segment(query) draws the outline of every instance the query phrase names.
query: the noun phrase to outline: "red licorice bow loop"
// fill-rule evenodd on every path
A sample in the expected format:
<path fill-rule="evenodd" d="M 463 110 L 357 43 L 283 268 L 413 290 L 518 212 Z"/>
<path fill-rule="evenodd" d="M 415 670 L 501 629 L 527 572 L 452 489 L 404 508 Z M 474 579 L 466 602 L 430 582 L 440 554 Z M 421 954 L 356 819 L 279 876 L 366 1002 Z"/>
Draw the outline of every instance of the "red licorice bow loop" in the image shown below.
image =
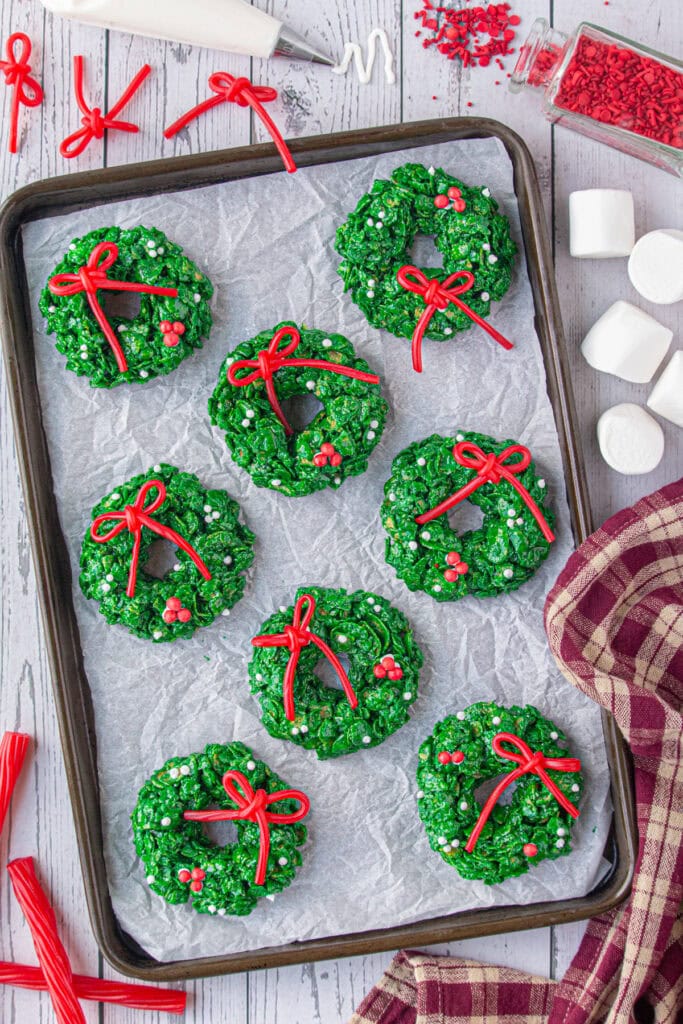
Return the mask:
<path fill-rule="evenodd" d="M 487 483 L 495 485 L 504 480 L 513 486 L 531 512 L 546 540 L 550 543 L 554 541 L 555 537 L 540 509 L 522 483 L 515 476 L 523 471 L 531 464 L 531 452 L 523 445 L 512 445 L 499 454 L 485 453 L 478 445 L 465 441 L 455 445 L 452 451 L 453 456 L 460 465 L 476 471 L 476 475 L 464 486 L 434 508 L 416 517 L 415 520 L 420 526 L 439 517 L 456 505 L 465 500 L 477 489 Z M 516 462 L 509 461 L 516 455 L 522 456 Z"/>
<path fill-rule="evenodd" d="M 120 98 L 104 116 L 99 107 L 90 108 L 85 100 L 84 91 L 84 58 L 78 54 L 74 58 L 74 90 L 78 106 L 82 114 L 81 128 L 64 139 L 60 145 L 59 152 L 65 158 L 70 159 L 80 155 L 94 138 L 102 138 L 106 129 L 135 133 L 139 132 L 139 127 L 132 122 L 117 120 L 118 115 L 128 103 L 152 70 L 151 66 L 146 64 L 140 69 L 124 91 Z"/>
<path fill-rule="evenodd" d="M 492 748 L 499 757 L 514 762 L 517 766 L 499 782 L 485 803 L 465 846 L 466 852 L 472 852 L 493 808 L 505 789 L 524 774 L 531 773 L 537 775 L 563 809 L 573 818 L 579 817 L 579 811 L 547 774 L 546 769 L 565 772 L 578 772 L 581 768 L 581 762 L 574 758 L 547 758 L 541 751 L 533 752 L 526 742 L 513 733 L 497 733 L 492 740 Z M 503 746 L 503 742 L 513 746 L 518 752 L 512 751 Z"/>
<path fill-rule="evenodd" d="M 98 515 L 92 523 L 90 529 L 91 538 L 98 543 L 107 543 L 126 529 L 133 535 L 134 541 L 126 595 L 130 598 L 134 597 L 136 586 L 137 574 L 143 526 L 177 546 L 188 554 L 204 578 L 210 580 L 211 574 L 204 562 L 188 541 L 172 529 L 151 518 L 152 513 L 158 510 L 166 500 L 166 488 L 162 481 L 154 479 L 145 482 L 140 488 L 134 503 L 126 506 L 122 511 L 112 511 Z M 102 524 L 112 522 L 116 524 L 102 535 L 99 531 Z M 156 489 L 158 495 L 145 505 L 148 495 Z"/>
<path fill-rule="evenodd" d="M 299 345 L 301 340 L 299 331 L 293 326 L 284 326 L 276 331 L 267 348 L 260 351 L 255 359 L 237 360 L 230 365 L 227 372 L 227 378 L 230 384 L 237 387 L 244 387 L 261 379 L 265 382 L 267 396 L 272 409 L 283 427 L 287 436 L 291 436 L 294 432 L 284 415 L 277 396 L 273 379 L 275 373 L 282 368 L 291 367 L 304 367 L 321 369 L 377 385 L 380 381 L 378 376 L 346 366 L 323 360 L 304 358 L 289 358 Z M 286 336 L 292 339 L 284 347 L 280 347 L 281 342 Z M 243 370 L 251 371 L 241 376 Z"/>
<path fill-rule="evenodd" d="M 41 85 L 31 74 L 31 66 L 28 62 L 31 52 L 31 41 L 24 32 L 15 32 L 8 38 L 5 49 L 5 59 L 0 61 L 0 69 L 5 77 L 5 84 L 13 88 L 10 111 L 10 126 L 9 149 L 10 153 L 17 153 L 17 139 L 19 106 L 36 107 L 43 101 L 44 95 Z M 16 43 L 20 45 L 18 57 L 16 53 Z"/>
<path fill-rule="evenodd" d="M 286 718 L 289 722 L 295 720 L 294 681 L 301 649 L 311 643 L 315 644 L 334 668 L 340 680 L 342 687 L 352 709 L 357 708 L 358 700 L 343 666 L 337 656 L 323 639 L 309 629 L 316 607 L 315 599 L 309 594 L 304 594 L 297 600 L 294 609 L 292 624 L 285 627 L 283 633 L 258 635 L 251 640 L 254 647 L 286 647 L 290 652 L 283 680 L 283 700 Z"/>
<path fill-rule="evenodd" d="M 462 270 L 449 275 L 443 282 L 428 278 L 417 266 L 405 265 L 399 269 L 396 276 L 399 284 L 406 290 L 422 297 L 425 307 L 414 330 L 412 340 L 412 354 L 413 368 L 418 372 L 422 372 L 422 360 L 421 347 L 424 334 L 436 310 L 445 310 L 450 303 L 454 304 L 483 329 L 506 350 L 513 348 L 513 344 L 457 297 L 470 290 L 474 284 L 475 278 L 471 272 Z M 457 280 L 463 283 L 455 286 Z"/>
<path fill-rule="evenodd" d="M 270 845 L 270 824 L 293 824 L 303 819 L 310 812 L 310 800 L 302 791 L 294 789 L 281 790 L 269 793 L 262 789 L 254 790 L 249 781 L 242 773 L 236 770 L 229 770 L 223 776 L 222 783 L 228 798 L 238 806 L 236 810 L 221 809 L 206 811 L 184 811 L 184 819 L 192 821 L 248 820 L 258 824 L 260 832 L 259 854 L 255 876 L 255 884 L 262 885 L 265 881 Z M 269 806 L 284 800 L 296 800 L 300 806 L 296 811 L 287 813 L 269 811 Z"/>

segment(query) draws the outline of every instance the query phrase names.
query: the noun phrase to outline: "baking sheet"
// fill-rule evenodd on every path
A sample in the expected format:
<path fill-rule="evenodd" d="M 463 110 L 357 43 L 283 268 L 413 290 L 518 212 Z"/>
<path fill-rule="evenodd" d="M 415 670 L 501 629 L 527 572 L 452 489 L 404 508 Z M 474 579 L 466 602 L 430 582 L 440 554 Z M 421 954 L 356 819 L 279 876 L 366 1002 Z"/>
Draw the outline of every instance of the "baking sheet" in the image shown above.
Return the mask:
<path fill-rule="evenodd" d="M 602 853 L 609 824 L 609 782 L 599 709 L 565 682 L 549 654 L 541 621 L 544 596 L 573 546 L 555 432 L 525 267 L 509 157 L 498 139 L 471 139 L 218 185 L 179 194 L 138 199 L 28 224 L 24 229 L 24 253 L 35 319 L 37 370 L 59 511 L 72 562 L 75 602 L 96 719 L 105 854 L 113 905 L 121 926 L 158 960 L 218 955 L 296 940 L 387 927 L 470 908 L 581 896 L 591 890 L 603 868 Z M 490 318 L 517 346 L 507 354 L 474 327 L 448 344 L 425 342 L 425 373 L 420 377 L 410 369 L 409 342 L 371 329 L 341 287 L 333 233 L 374 178 L 411 159 L 442 167 L 471 184 L 488 185 L 510 220 L 521 253 L 512 287 Z M 571 855 L 494 888 L 463 880 L 430 850 L 415 808 L 416 748 L 438 719 L 474 701 L 492 699 L 505 703 L 534 703 L 572 737 L 572 752 L 582 757 L 587 784 Z M 412 440 L 460 429 L 514 438 L 530 445 L 558 515 L 558 541 L 535 578 L 514 594 L 491 600 L 438 605 L 424 594 L 410 594 L 383 560 L 384 534 L 377 514 L 393 456 Z M 186 907 L 169 907 L 149 890 L 133 849 L 129 819 L 141 783 L 168 758 L 234 739 L 245 742 L 291 785 L 305 790 L 313 801 L 304 864 L 290 888 L 243 919 L 199 916 Z M 223 487 L 242 504 L 246 521 L 257 535 L 256 558 L 243 599 L 230 615 L 182 643 L 154 646 L 106 624 L 76 586 L 79 549 L 94 503 L 116 484 L 162 460 L 197 473 L 206 487 Z M 392 414 L 366 475 L 346 482 L 340 490 L 294 500 L 257 488 L 230 460 L 220 435 L 209 423 L 205 405 L 227 349 L 283 318 L 346 334 L 382 378 Z M 411 722 L 379 747 L 322 764 L 314 754 L 267 736 L 246 683 L 250 638 L 276 606 L 288 604 L 300 584 L 371 589 L 389 598 L 409 616 L 426 658 Z M 63 370 L 63 359 L 43 331 L 37 301 L 40 289 L 73 236 L 111 224 L 155 224 L 183 246 L 215 282 L 214 329 L 205 347 L 170 376 L 140 387 L 99 392 Z M 437 264 L 422 241 L 415 254 L 418 261 Z"/>

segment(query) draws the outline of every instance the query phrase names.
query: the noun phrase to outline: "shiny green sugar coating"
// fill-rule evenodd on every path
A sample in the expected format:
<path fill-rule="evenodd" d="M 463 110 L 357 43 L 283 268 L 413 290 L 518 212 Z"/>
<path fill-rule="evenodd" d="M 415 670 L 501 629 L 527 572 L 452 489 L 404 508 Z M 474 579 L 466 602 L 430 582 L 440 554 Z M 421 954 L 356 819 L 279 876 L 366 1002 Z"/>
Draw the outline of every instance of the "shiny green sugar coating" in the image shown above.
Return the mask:
<path fill-rule="evenodd" d="M 106 272 L 109 279 L 178 289 L 176 297 L 98 289 L 97 299 L 118 338 L 128 365 L 127 372 L 119 372 L 114 352 L 102 331 L 83 291 L 71 296 L 55 296 L 45 286 L 38 306 L 47 321 L 47 332 L 56 334 L 56 348 L 66 359 L 66 367 L 80 376 L 88 376 L 92 387 L 110 388 L 125 382 L 141 383 L 169 373 L 202 344 L 202 338 L 208 336 L 212 322 L 209 300 L 214 292 L 211 282 L 184 253 L 180 246 L 168 240 L 161 230 L 139 226 L 128 229 L 113 226 L 95 230 L 74 240 L 51 274 L 76 273 L 86 264 L 94 247 L 105 240 L 118 245 L 118 257 Z M 183 323 L 184 333 L 175 334 L 178 340 L 174 346 L 166 345 L 159 325 L 163 321 Z M 136 303 L 139 296 L 139 312 L 131 319 L 106 310 L 124 302 Z"/>
<path fill-rule="evenodd" d="M 242 772 L 255 792 L 262 788 L 268 794 L 291 788 L 261 761 L 254 758 L 250 749 L 239 741 L 227 745 L 211 744 L 202 752 L 168 760 L 143 786 L 131 818 L 136 852 L 142 861 L 150 889 L 172 904 L 186 903 L 190 898 L 194 910 L 207 914 L 244 916 L 252 911 L 260 898 L 280 892 L 290 885 L 302 860 L 299 848 L 306 842 L 307 828 L 301 823 L 270 824 L 270 849 L 264 885 L 256 885 L 255 876 L 259 854 L 259 825 L 253 821 L 236 820 L 237 840 L 219 847 L 208 839 L 201 822 L 188 821 L 182 816 L 186 810 L 237 809 L 222 785 L 223 775 L 229 770 Z M 272 803 L 268 809 L 274 813 L 294 813 L 300 808 L 298 801 L 286 799 Z M 204 873 L 199 891 L 191 891 L 189 880 L 182 882 L 178 872 L 191 872 L 196 869 Z"/>
<path fill-rule="evenodd" d="M 571 852 L 570 835 L 573 819 L 560 805 L 536 774 L 528 773 L 521 776 L 505 792 L 512 795 L 510 802 L 497 802 L 472 852 L 468 853 L 465 846 L 480 814 L 485 798 L 479 804 L 475 791 L 489 780 L 497 780 L 517 767 L 517 763 L 498 756 L 490 744 L 497 733 L 508 732 L 520 737 L 533 752 L 540 751 L 547 757 L 570 757 L 564 734 L 533 706 L 506 708 L 492 702 L 479 702 L 439 722 L 419 748 L 417 770 L 418 810 L 432 848 L 463 877 L 494 884 L 526 872 L 529 867 L 545 859 L 556 859 Z M 581 772 L 565 772 L 548 769 L 548 775 L 572 804 L 578 805 L 583 787 Z M 438 754 L 445 751 L 450 754 L 460 751 L 465 757 L 460 763 L 439 763 Z M 538 852 L 525 854 L 522 847 L 533 843 Z M 519 753 L 511 744 L 503 744 L 507 749 Z"/>
<path fill-rule="evenodd" d="M 209 400 L 209 413 L 212 424 L 224 430 L 226 444 L 237 464 L 249 473 L 257 486 L 270 488 L 288 496 L 304 496 L 327 487 L 336 489 L 348 477 L 361 474 L 367 469 L 369 456 L 381 437 L 388 408 L 378 385 L 344 376 L 322 368 L 284 366 L 274 374 L 273 381 L 280 404 L 298 396 L 312 395 L 323 406 L 308 425 L 288 436 L 269 403 L 263 378 L 241 387 L 232 385 L 227 378 L 228 367 L 237 360 L 255 360 L 281 327 L 298 325 L 288 321 L 279 324 L 240 344 L 229 354 L 221 368 L 218 383 Z M 322 360 L 372 374 L 367 362 L 356 356 L 351 342 L 341 335 L 299 326 L 301 342 L 289 358 Z M 329 458 L 325 465 L 316 465 L 314 460 L 324 444 L 331 444 L 342 460 L 337 466 Z M 285 347 L 290 340 L 288 335 L 279 347 Z M 251 371 L 243 370 L 238 376 L 246 376 Z"/>
<path fill-rule="evenodd" d="M 508 218 L 498 212 L 498 205 L 486 187 L 470 187 L 441 169 L 427 168 L 419 164 L 406 164 L 395 169 L 389 180 L 377 179 L 336 233 L 336 249 L 343 258 L 338 271 L 354 300 L 374 327 L 385 329 L 396 336 L 410 338 L 426 306 L 421 297 L 402 288 L 395 277 L 402 266 L 414 264 L 411 249 L 417 235 L 433 236 L 435 244 L 443 259 L 442 267 L 420 267 L 427 278 L 443 280 L 456 271 L 469 270 L 475 278 L 472 288 L 459 297 L 473 310 L 485 319 L 489 314 L 491 300 L 500 300 L 509 288 L 517 248 L 511 237 Z M 439 341 L 447 340 L 456 332 L 470 329 L 473 320 L 451 302 L 445 310 L 435 312 L 425 332 L 425 337 Z M 459 213 L 450 202 L 444 210 L 434 206 L 434 199 L 454 187 L 459 189 L 467 208 Z"/>
<path fill-rule="evenodd" d="M 206 490 L 195 475 L 164 464 L 158 465 L 115 488 L 93 508 L 90 523 L 102 513 L 123 511 L 127 505 L 134 505 L 141 486 L 148 480 L 157 479 L 166 486 L 166 500 L 150 517 L 173 530 L 190 543 L 212 574 L 209 581 L 203 577 L 188 553 L 177 546 L 175 553 L 176 562 L 162 580 L 149 574 L 143 569 L 160 535 L 143 525 L 135 595 L 130 599 L 126 594 L 134 541 L 134 535 L 126 528 L 105 544 L 92 540 L 89 524 L 82 544 L 80 586 L 86 597 L 99 601 L 100 612 L 110 624 L 122 624 L 136 636 L 161 642 L 190 637 L 198 628 L 209 625 L 220 613 L 227 613 L 243 594 L 245 583 L 243 574 L 253 561 L 254 534 L 239 521 L 240 507 L 224 490 Z M 189 621 L 165 622 L 166 602 L 173 597 L 179 599 L 183 608 L 192 612 Z M 101 524 L 98 535 L 104 535 L 116 522 Z M 149 506 L 157 495 L 156 488 L 148 494 L 144 506 Z"/>
<path fill-rule="evenodd" d="M 325 656 L 312 642 L 301 649 L 294 685 L 295 721 L 286 720 L 283 701 L 283 681 L 290 651 L 285 647 L 255 648 L 249 667 L 249 686 L 260 702 L 263 724 L 271 736 L 293 742 L 307 749 L 315 749 L 320 759 L 330 758 L 378 745 L 408 721 L 408 710 L 417 697 L 419 672 L 424 660 L 406 617 L 385 599 L 371 592 L 310 587 L 298 589 L 295 601 L 305 593 L 314 597 L 317 606 L 309 627 L 340 657 L 346 655 L 349 662 L 347 675 L 358 699 L 357 707 L 352 709 L 342 689 L 328 686 L 315 671 Z M 282 633 L 293 621 L 294 605 L 272 615 L 259 630 L 259 634 Z M 400 678 L 376 677 L 374 670 L 388 656 L 400 671 Z M 334 670 L 330 665 L 325 673 L 334 677 Z"/>
<path fill-rule="evenodd" d="M 470 432 L 458 432 L 453 438 L 434 435 L 412 444 L 398 454 L 392 463 L 392 474 L 385 486 L 380 515 L 387 534 L 385 557 L 411 591 L 423 590 L 439 601 L 453 601 L 469 595 L 481 598 L 514 591 L 529 579 L 548 555 L 550 545 L 517 490 L 507 481 L 483 484 L 466 499 L 480 508 L 484 518 L 480 528 L 458 534 L 449 524 L 447 513 L 423 525 L 416 524 L 415 517 L 434 508 L 465 485 L 477 475 L 475 470 L 458 465 L 451 453 L 456 443 L 465 440 L 476 444 L 485 452 L 499 454 L 516 442 L 509 440 L 499 442 L 486 435 Z M 555 514 L 543 504 L 547 492 L 546 483 L 532 462 L 525 471 L 516 477 L 532 497 L 552 530 Z M 450 581 L 444 574 L 467 564 L 467 570 Z M 459 515 L 457 505 L 452 515 Z"/>

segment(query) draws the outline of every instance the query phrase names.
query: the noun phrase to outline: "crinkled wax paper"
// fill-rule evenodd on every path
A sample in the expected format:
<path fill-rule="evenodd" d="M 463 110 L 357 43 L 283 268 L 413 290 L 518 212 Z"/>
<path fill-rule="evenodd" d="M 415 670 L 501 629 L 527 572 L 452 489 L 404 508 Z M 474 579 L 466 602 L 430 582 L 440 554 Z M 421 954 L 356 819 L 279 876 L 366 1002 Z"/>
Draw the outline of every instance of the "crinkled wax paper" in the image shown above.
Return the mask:
<path fill-rule="evenodd" d="M 301 170 L 99 207 L 26 225 L 24 245 L 35 325 L 38 373 L 60 517 L 72 560 L 74 598 L 95 711 L 105 853 L 113 906 L 122 927 L 158 960 L 223 954 L 327 935 L 382 928 L 471 908 L 581 896 L 591 889 L 600 873 L 609 817 L 609 779 L 598 708 L 563 680 L 549 653 L 542 622 L 543 599 L 572 548 L 561 458 L 538 345 L 509 159 L 498 140 L 467 140 Z M 371 329 L 343 290 L 333 246 L 335 230 L 375 178 L 410 160 L 440 166 L 472 185 L 488 185 L 509 219 L 521 251 L 512 287 L 490 319 L 516 346 L 508 354 L 476 326 L 447 343 L 424 342 L 425 373 L 412 372 L 409 341 Z M 494 888 L 463 880 L 430 850 L 416 810 L 416 749 L 438 719 L 478 700 L 535 704 L 571 737 L 572 753 L 582 758 L 587 785 L 571 854 Z M 408 443 L 434 432 L 452 434 L 460 428 L 527 443 L 548 484 L 549 499 L 558 513 L 558 541 L 535 578 L 510 596 L 440 605 L 422 593 L 411 594 L 383 561 L 384 537 L 378 512 L 392 459 Z M 129 817 L 142 782 L 168 758 L 234 739 L 243 740 L 289 784 L 307 791 L 312 804 L 304 863 L 291 887 L 244 918 L 199 916 L 188 905 L 168 906 L 148 889 L 133 847 Z M 268 737 L 246 683 L 251 638 L 276 606 L 289 604 L 298 585 L 312 584 L 378 591 L 408 615 L 426 658 L 411 722 L 375 749 L 320 763 L 314 753 Z M 154 646 L 106 623 L 77 586 L 79 549 L 95 501 L 114 486 L 161 461 L 195 472 L 207 487 L 223 487 L 241 503 L 246 521 L 256 535 L 256 556 L 243 599 L 231 613 L 186 641 Z M 228 348 L 285 318 L 345 334 L 381 377 L 391 416 L 367 472 L 330 491 L 295 500 L 255 486 L 232 462 L 219 433 L 208 424 L 207 401 Z M 40 290 L 71 239 L 97 226 L 156 225 L 187 250 L 215 284 L 214 327 L 206 346 L 171 375 L 148 384 L 97 391 L 65 369 L 36 307 Z"/>

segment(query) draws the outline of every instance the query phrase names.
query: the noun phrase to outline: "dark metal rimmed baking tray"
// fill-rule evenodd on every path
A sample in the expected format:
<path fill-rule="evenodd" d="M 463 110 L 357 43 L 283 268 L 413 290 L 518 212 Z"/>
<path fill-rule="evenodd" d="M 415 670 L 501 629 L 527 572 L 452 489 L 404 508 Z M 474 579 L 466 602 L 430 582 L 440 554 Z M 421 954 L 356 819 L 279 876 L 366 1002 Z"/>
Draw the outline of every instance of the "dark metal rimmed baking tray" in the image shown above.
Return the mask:
<path fill-rule="evenodd" d="M 22 224 L 124 199 L 174 192 L 277 171 L 282 167 L 272 144 L 95 171 L 33 184 L 15 193 L 0 210 L 0 326 L 17 447 L 60 730 L 91 923 L 100 949 L 113 966 L 123 973 L 149 980 L 174 980 L 446 942 L 457 939 L 568 922 L 601 913 L 623 900 L 629 892 L 635 859 L 636 835 L 628 753 L 612 718 L 603 712 L 603 726 L 611 776 L 613 821 L 605 853 L 611 868 L 595 889 L 584 897 L 462 912 L 387 929 L 325 937 L 229 955 L 163 962 L 152 959 L 118 925 L 110 898 L 103 855 L 96 761 L 96 740 L 88 680 L 85 673 L 72 595 L 69 559 L 58 519 L 36 375 L 29 297 L 22 252 Z M 471 118 L 421 122 L 298 140 L 291 144 L 299 166 L 335 162 L 465 138 L 498 137 L 512 162 L 528 268 L 534 296 L 536 327 L 541 344 L 564 464 L 566 486 L 575 540 L 582 541 L 591 531 L 588 496 L 567 365 L 558 302 L 539 186 L 530 153 L 520 138 L 508 128 L 492 120 Z"/>

